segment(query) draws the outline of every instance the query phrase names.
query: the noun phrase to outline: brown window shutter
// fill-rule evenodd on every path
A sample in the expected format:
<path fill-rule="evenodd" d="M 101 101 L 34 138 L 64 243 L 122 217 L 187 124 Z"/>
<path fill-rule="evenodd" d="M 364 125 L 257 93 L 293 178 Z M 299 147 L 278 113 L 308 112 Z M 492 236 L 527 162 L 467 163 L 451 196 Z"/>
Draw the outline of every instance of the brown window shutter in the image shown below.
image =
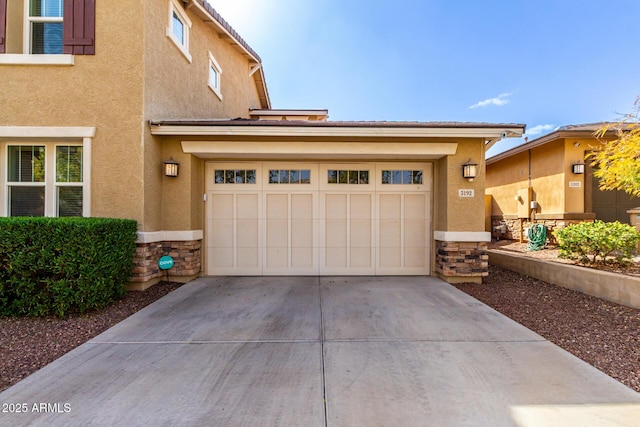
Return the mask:
<path fill-rule="evenodd" d="M 0 53 L 5 53 L 6 51 L 5 45 L 6 41 L 6 30 L 7 0 L 0 0 Z"/>
<path fill-rule="evenodd" d="M 95 0 L 64 0 L 63 37 L 63 51 L 65 54 L 88 55 L 95 55 Z"/>

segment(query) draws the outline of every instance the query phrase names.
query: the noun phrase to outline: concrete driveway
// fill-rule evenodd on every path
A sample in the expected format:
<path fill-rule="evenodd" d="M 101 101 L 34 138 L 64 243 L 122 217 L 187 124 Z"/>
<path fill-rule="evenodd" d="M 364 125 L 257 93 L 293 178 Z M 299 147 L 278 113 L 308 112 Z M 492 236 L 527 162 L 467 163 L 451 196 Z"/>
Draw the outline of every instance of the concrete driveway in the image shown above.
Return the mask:
<path fill-rule="evenodd" d="M 431 277 L 220 277 L 197 279 L 165 297 L 0 394 L 0 426 L 40 425 L 49 426 L 127 425 L 262 426 L 453 426 L 636 425 L 640 417 L 640 395 L 523 327 L 449 285 Z"/>

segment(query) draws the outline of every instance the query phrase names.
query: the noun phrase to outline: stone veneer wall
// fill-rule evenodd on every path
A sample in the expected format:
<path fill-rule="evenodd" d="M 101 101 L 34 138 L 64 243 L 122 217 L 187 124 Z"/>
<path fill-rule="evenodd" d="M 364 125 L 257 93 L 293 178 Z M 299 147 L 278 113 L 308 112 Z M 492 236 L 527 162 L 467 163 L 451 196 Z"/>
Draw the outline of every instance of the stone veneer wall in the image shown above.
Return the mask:
<path fill-rule="evenodd" d="M 441 276 L 448 277 L 485 277 L 489 275 L 488 266 L 488 246 L 487 242 L 454 242 L 436 241 L 436 270 Z"/>
<path fill-rule="evenodd" d="M 174 266 L 169 271 L 170 276 L 190 276 L 197 275 L 201 269 L 201 240 L 195 240 L 191 241 L 168 241 L 149 243 L 138 243 L 136 249 L 133 272 L 131 282 L 146 282 L 150 280 L 166 274 L 165 270 L 160 270 L 157 263 L 160 257 L 167 255 L 171 256 L 174 260 Z"/>
<path fill-rule="evenodd" d="M 557 229 L 561 229 L 569 225 L 587 221 L 592 221 L 592 219 L 535 219 L 537 220 L 524 219 L 522 225 L 525 230 L 529 228 L 534 224 L 542 224 L 546 226 L 548 242 L 555 245 L 557 243 L 552 233 Z M 506 225 L 506 233 L 499 236 L 500 239 L 515 240 L 520 240 L 520 220 L 516 218 L 497 216 L 492 216 L 492 238 L 498 238 L 494 228 L 501 225 Z M 523 236 L 523 240 L 528 241 L 526 231 Z"/>

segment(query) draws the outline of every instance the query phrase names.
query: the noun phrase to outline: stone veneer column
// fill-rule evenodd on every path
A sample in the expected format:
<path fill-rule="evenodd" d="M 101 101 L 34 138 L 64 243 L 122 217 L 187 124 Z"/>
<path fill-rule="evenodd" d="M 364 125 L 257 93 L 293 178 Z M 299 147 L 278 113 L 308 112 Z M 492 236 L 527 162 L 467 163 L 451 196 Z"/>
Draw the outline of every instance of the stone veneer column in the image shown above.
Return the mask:
<path fill-rule="evenodd" d="M 491 234 L 487 232 L 449 232 L 435 231 L 434 236 L 436 246 L 435 273 L 442 279 L 450 283 L 472 282 L 481 283 L 483 277 L 487 277 L 489 273 L 488 243 L 491 239 Z"/>
<path fill-rule="evenodd" d="M 436 272 L 446 280 L 447 277 L 455 278 L 454 282 L 463 282 L 467 278 L 481 278 L 489 275 L 488 266 L 488 244 L 485 242 L 452 242 L 436 241 Z M 478 281 L 476 279 L 468 281 Z"/>
<path fill-rule="evenodd" d="M 185 232 L 187 236 L 196 238 L 187 240 L 169 238 L 183 237 L 184 232 L 169 232 L 139 233 L 139 238 L 136 244 L 136 251 L 134 257 L 134 265 L 129 289 L 143 290 L 149 287 L 161 280 L 166 275 L 166 271 L 162 270 L 158 267 L 158 260 L 165 255 L 171 256 L 174 260 L 174 265 L 169 271 L 169 275 L 173 280 L 182 281 L 188 281 L 200 273 L 201 269 L 201 256 L 202 231 Z M 162 239 L 164 236 L 169 239 Z"/>

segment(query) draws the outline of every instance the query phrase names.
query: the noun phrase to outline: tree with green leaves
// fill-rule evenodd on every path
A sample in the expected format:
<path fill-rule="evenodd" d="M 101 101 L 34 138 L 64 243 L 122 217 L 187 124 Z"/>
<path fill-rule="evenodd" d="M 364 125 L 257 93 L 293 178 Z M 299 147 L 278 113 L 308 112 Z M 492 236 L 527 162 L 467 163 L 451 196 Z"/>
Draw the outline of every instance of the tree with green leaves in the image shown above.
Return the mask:
<path fill-rule="evenodd" d="M 635 197 L 640 197 L 640 96 L 635 101 L 632 112 L 624 116 L 619 122 L 604 126 L 595 133 L 600 143 L 598 147 L 588 155 L 594 169 L 594 176 L 600 180 L 600 190 L 621 190 Z M 608 141 L 604 136 L 610 131 L 615 131 L 616 138 Z"/>

